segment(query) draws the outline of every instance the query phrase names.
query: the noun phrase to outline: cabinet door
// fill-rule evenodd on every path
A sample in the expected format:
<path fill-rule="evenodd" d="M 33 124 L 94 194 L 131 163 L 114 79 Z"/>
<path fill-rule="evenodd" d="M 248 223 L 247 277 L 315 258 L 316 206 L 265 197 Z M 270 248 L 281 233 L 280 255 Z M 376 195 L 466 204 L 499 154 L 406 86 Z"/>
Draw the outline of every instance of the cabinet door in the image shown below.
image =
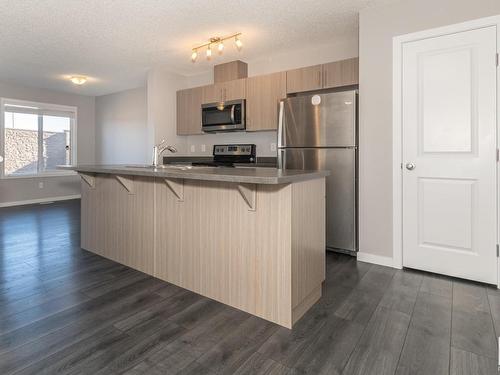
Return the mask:
<path fill-rule="evenodd" d="M 201 125 L 201 116 L 202 94 L 202 87 L 196 88 L 177 91 L 177 134 L 180 135 L 202 134 Z"/>
<path fill-rule="evenodd" d="M 246 79 L 237 79 L 239 80 L 234 80 L 215 84 L 216 88 L 220 90 L 222 96 L 221 101 L 227 101 L 232 100 L 245 99 Z"/>
<path fill-rule="evenodd" d="M 355 85 L 359 83 L 358 74 L 358 65 L 359 59 L 357 58 L 348 59 L 334 62 L 323 65 L 323 88 L 329 88 L 338 87 L 351 85 Z"/>
<path fill-rule="evenodd" d="M 286 72 L 280 72 L 272 74 L 248 78 L 246 84 L 246 131 L 277 130 L 279 100 L 286 97 Z"/>
<path fill-rule="evenodd" d="M 202 102 L 203 104 L 210 103 L 214 103 L 222 100 L 221 93 L 221 88 L 214 84 L 213 85 L 209 85 L 201 87 L 202 91 Z"/>
<path fill-rule="evenodd" d="M 322 65 L 316 65 L 308 67 L 292 70 L 286 72 L 286 77 L 287 93 L 292 93 L 315 90 L 322 88 Z"/>

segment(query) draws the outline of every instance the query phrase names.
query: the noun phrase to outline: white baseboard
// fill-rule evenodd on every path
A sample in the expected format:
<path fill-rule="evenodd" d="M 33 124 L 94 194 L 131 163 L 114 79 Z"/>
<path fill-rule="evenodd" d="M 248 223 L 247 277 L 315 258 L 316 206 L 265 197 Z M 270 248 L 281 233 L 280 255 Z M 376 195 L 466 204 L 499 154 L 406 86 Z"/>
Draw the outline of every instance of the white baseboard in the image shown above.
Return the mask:
<path fill-rule="evenodd" d="M 0 208 L 5 207 L 17 206 L 24 205 L 35 204 L 52 202 L 59 201 L 76 199 L 80 199 L 82 195 L 79 194 L 75 195 L 63 196 L 55 197 L 51 197 L 36 199 L 20 201 L 8 202 L 0 203 Z"/>
<path fill-rule="evenodd" d="M 384 266 L 395 268 L 399 268 L 394 266 L 393 258 L 392 257 L 388 257 L 371 254 L 362 252 L 358 252 L 357 255 L 357 260 L 360 261 L 379 265 Z"/>

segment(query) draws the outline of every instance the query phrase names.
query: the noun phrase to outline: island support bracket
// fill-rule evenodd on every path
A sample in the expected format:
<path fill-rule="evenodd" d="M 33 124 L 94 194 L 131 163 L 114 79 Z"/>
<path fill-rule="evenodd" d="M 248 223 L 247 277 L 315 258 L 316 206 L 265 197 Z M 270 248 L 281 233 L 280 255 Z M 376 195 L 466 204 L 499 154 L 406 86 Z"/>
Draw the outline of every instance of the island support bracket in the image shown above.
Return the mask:
<path fill-rule="evenodd" d="M 256 209 L 256 196 L 257 186 L 256 184 L 246 183 L 239 183 L 237 186 L 239 192 L 245 202 L 248 206 L 249 207 L 249 211 L 255 211 Z"/>
<path fill-rule="evenodd" d="M 177 198 L 180 202 L 184 202 L 184 179 L 176 178 L 164 178 L 164 180 L 167 186 Z"/>
<path fill-rule="evenodd" d="M 95 176 L 94 174 L 84 173 L 79 172 L 79 174 L 82 179 L 82 180 L 86 182 L 91 189 L 95 188 Z"/>
<path fill-rule="evenodd" d="M 133 194 L 135 193 L 134 186 L 134 182 L 133 177 L 123 176 L 119 175 L 115 175 L 116 178 L 119 183 L 127 190 L 129 194 Z"/>

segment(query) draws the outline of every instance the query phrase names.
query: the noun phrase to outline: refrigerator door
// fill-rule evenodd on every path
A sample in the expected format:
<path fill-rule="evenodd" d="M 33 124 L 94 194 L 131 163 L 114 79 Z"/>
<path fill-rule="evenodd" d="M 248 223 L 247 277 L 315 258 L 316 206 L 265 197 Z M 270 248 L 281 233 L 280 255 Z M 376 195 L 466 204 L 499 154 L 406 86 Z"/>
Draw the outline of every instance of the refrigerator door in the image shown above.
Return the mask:
<path fill-rule="evenodd" d="M 329 170 L 331 175 L 326 178 L 326 230 L 327 236 L 326 240 L 327 248 L 353 251 L 357 251 L 358 245 L 358 237 L 357 192 L 357 176 L 356 172 L 357 158 L 357 148 L 318 148 L 290 149 L 280 149 L 283 166 L 287 169 L 302 169 L 311 170 L 316 169 Z"/>
<path fill-rule="evenodd" d="M 356 91 L 347 91 L 332 93 L 293 97 L 285 99 L 280 103 L 280 114 L 278 134 L 278 141 L 279 147 L 348 147 L 357 145 L 356 132 Z"/>

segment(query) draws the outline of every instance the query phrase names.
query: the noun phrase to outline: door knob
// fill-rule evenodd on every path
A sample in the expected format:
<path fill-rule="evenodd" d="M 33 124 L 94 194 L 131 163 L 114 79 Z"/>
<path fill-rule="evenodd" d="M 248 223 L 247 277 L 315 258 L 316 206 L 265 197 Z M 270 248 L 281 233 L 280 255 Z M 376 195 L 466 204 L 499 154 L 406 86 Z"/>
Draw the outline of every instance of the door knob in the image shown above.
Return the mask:
<path fill-rule="evenodd" d="M 416 166 L 415 163 L 406 163 L 406 165 L 405 165 L 407 170 L 411 170 L 415 169 Z"/>

